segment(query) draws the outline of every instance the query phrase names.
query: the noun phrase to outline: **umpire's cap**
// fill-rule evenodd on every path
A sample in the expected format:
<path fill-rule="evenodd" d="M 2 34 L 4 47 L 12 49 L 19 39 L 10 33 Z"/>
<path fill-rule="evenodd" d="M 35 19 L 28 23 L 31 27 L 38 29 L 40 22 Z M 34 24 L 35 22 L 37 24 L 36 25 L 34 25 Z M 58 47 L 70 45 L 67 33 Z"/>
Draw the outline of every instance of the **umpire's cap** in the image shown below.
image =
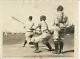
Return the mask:
<path fill-rule="evenodd" d="M 28 18 L 32 20 L 33 17 L 32 16 L 28 16 L 30 17 Z"/>
<path fill-rule="evenodd" d="M 57 9 L 57 11 L 63 11 L 63 6 L 61 5 L 59 5 Z"/>
<path fill-rule="evenodd" d="M 44 15 L 43 14 L 40 18 L 41 22 L 43 19 L 45 21 L 46 20 L 46 16 Z"/>

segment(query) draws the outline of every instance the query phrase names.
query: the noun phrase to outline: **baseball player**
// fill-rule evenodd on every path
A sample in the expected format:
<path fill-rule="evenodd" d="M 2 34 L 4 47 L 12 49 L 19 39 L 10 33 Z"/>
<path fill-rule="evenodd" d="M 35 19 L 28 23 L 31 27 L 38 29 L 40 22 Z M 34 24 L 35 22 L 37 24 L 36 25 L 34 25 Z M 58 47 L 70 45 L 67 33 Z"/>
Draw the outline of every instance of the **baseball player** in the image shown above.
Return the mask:
<path fill-rule="evenodd" d="M 35 52 L 35 53 L 39 53 L 40 51 L 39 52 L 39 47 L 38 42 L 42 41 L 49 49 L 49 51 L 52 51 L 52 48 L 48 41 L 51 37 L 51 35 L 48 29 L 48 26 L 46 22 L 45 23 L 46 17 L 47 16 L 42 15 L 40 18 L 40 23 L 36 26 L 33 28 L 36 29 L 41 26 L 41 28 L 42 34 L 37 37 L 34 37 L 35 49 L 36 47 Z"/>
<path fill-rule="evenodd" d="M 25 32 L 26 39 L 23 46 L 24 48 L 27 42 L 28 44 L 33 36 L 33 31 L 32 26 L 33 28 L 34 24 L 32 20 L 33 17 L 31 16 L 29 16 L 28 22 L 27 20 L 24 28 L 26 29 L 26 34 Z"/>
<path fill-rule="evenodd" d="M 53 36 L 55 48 L 55 53 L 62 53 L 63 49 L 63 42 L 64 36 L 66 29 L 66 28 L 68 25 L 68 17 L 64 15 L 63 8 L 62 4 L 61 6 L 60 4 L 57 9 L 57 17 L 55 21 L 54 22 L 54 28 L 53 26 L 54 30 L 53 28 L 54 32 Z"/>

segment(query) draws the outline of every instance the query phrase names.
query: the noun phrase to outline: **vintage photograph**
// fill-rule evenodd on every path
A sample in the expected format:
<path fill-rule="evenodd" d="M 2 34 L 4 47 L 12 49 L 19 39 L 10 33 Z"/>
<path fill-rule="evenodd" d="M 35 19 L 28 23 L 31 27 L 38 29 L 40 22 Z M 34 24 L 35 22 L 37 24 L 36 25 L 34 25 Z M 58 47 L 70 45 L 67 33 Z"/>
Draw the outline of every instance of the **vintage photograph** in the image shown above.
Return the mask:
<path fill-rule="evenodd" d="M 3 39 L 2 37 L 3 44 L 2 42 L 3 47 L 2 54 L 3 57 L 54 57 L 52 58 L 57 57 L 74 57 L 74 53 L 75 51 L 74 47 L 75 37 L 74 39 L 75 29 L 76 13 L 76 0 L 0 0 L 0 5 L 2 17 L 2 21 L 3 25 L 2 30 L 3 35 L 2 33 Z"/>

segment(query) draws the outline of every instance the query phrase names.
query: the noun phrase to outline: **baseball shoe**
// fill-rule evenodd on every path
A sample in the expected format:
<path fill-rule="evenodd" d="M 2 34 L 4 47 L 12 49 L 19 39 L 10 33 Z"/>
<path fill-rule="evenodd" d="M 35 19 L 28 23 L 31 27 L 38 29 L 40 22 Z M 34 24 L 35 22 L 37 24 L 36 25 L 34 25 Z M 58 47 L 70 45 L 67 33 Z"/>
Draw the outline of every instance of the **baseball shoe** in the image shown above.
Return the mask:
<path fill-rule="evenodd" d="M 33 51 L 36 53 L 40 53 L 42 51 L 37 50 Z"/>

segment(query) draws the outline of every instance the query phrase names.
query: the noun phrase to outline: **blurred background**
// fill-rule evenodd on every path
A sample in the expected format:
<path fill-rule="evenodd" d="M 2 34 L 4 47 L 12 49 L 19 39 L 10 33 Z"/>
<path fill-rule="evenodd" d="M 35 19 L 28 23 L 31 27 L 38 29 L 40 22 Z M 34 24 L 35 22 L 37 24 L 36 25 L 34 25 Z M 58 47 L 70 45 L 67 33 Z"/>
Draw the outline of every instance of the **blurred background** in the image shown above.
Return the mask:
<path fill-rule="evenodd" d="M 77 7 L 76 7 L 75 3 L 76 5 L 76 0 L 64 0 L 66 1 L 62 0 L 43 0 L 45 1 L 41 0 L 0 0 L 0 20 L 3 22 L 0 22 L 4 25 L 2 26 L 3 32 L 24 32 L 24 28 L 22 27 L 25 26 L 15 20 L 10 17 L 14 17 L 21 21 L 25 23 L 25 21 L 29 18 L 27 17 L 31 15 L 32 17 L 33 15 L 33 22 L 34 20 L 36 24 L 37 22 L 38 24 L 40 16 L 42 15 L 46 15 L 47 19 L 48 26 L 50 27 L 53 23 L 56 18 L 56 11 L 57 13 L 56 9 L 58 6 L 59 5 L 63 5 L 64 7 L 64 11 L 66 16 L 67 14 L 70 25 L 71 24 L 75 24 L 75 19 L 76 21 L 75 15 L 76 17 L 76 12 L 75 12 Z"/>

